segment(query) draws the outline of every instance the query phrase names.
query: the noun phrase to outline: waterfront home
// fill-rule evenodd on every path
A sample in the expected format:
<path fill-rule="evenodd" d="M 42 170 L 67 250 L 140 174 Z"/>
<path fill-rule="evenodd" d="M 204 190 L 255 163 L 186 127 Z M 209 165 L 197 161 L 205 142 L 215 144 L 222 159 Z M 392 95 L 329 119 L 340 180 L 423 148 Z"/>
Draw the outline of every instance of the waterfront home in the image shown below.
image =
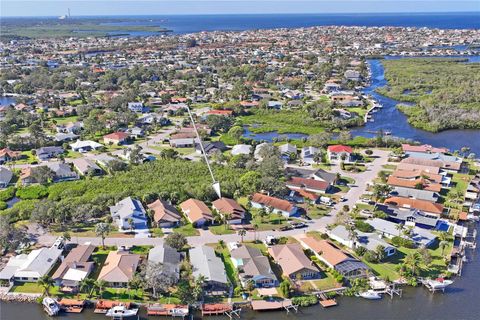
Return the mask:
<path fill-rule="evenodd" d="M 232 156 L 243 154 L 241 155 L 250 155 L 252 148 L 252 146 L 244 144 L 237 144 L 239 145 L 234 145 L 231 151 Z"/>
<path fill-rule="evenodd" d="M 245 218 L 245 209 L 233 199 L 223 197 L 212 202 L 212 208 L 227 221 L 228 224 L 241 224 L 243 219 Z"/>
<path fill-rule="evenodd" d="M 46 146 L 48 147 L 44 147 L 37 149 L 36 148 L 36 153 L 35 153 L 38 159 L 42 161 L 57 157 L 62 154 L 64 153 L 64 149 L 62 147 L 52 146 Z"/>
<path fill-rule="evenodd" d="M 188 221 L 196 227 L 200 227 L 213 221 L 212 213 L 205 203 L 199 200 L 191 198 L 181 203 L 180 207 L 182 211 L 185 215 Z"/>
<path fill-rule="evenodd" d="M 329 267 L 335 270 L 348 279 L 363 278 L 367 277 L 369 269 L 364 263 L 350 256 L 338 248 L 329 241 L 325 240 L 318 240 L 312 237 L 304 237 L 299 240 L 303 247 L 312 251 L 318 259 L 324 263 Z"/>
<path fill-rule="evenodd" d="M 253 281 L 255 287 L 273 287 L 278 285 L 278 281 L 270 265 L 269 260 L 266 256 L 263 255 L 259 249 L 245 245 L 241 245 L 231 250 L 231 260 L 236 268 L 237 268 L 240 280 L 244 287 L 248 281 Z"/>
<path fill-rule="evenodd" d="M 419 210 L 426 213 L 438 216 L 442 214 L 444 210 L 444 206 L 442 204 L 436 203 L 431 202 L 423 200 L 409 198 L 395 197 L 388 197 L 383 203 L 398 207 L 405 208 L 411 208 Z"/>
<path fill-rule="evenodd" d="M 116 204 L 110 207 L 110 213 L 113 219 L 113 223 L 117 225 L 120 231 L 124 230 L 135 229 L 147 229 L 147 219 L 146 212 L 144 208 L 139 200 L 133 199 L 131 197 L 127 197 Z"/>
<path fill-rule="evenodd" d="M 0 166 L 0 188 L 7 188 L 10 183 L 13 177 L 13 172 L 7 168 L 3 166 Z"/>
<path fill-rule="evenodd" d="M 211 154 L 215 152 L 222 152 L 227 150 L 226 146 L 223 142 L 219 141 L 216 141 L 212 142 L 203 142 L 203 147 L 205 151 L 207 154 Z M 195 144 L 195 149 L 197 153 L 201 154 L 203 153 L 199 142 Z"/>
<path fill-rule="evenodd" d="M 301 149 L 300 157 L 303 162 L 309 164 L 314 164 L 316 159 L 315 160 L 316 154 L 320 153 L 319 152 L 319 149 L 315 147 L 311 146 L 306 146 Z"/>
<path fill-rule="evenodd" d="M 140 255 L 131 253 L 122 249 L 115 251 L 110 251 L 100 272 L 97 280 L 102 280 L 106 282 L 108 287 L 127 287 L 128 283 L 132 280 L 135 273 L 140 262 Z"/>
<path fill-rule="evenodd" d="M 189 132 L 185 133 L 182 133 L 172 134 L 169 139 L 169 143 L 171 147 L 176 148 L 192 148 L 197 144 L 199 143 L 199 140 L 194 132 Z"/>
<path fill-rule="evenodd" d="M 37 282 L 42 277 L 48 274 L 53 268 L 62 254 L 62 250 L 55 247 L 43 248 L 33 250 L 27 254 L 22 254 L 11 257 L 6 265 L 0 273 L 0 280 L 21 282 Z"/>
<path fill-rule="evenodd" d="M 430 145 L 425 144 L 423 145 L 418 145 L 402 144 L 402 149 L 404 153 L 412 152 L 421 153 L 447 153 L 450 151 L 446 148 L 439 148 L 433 147 Z"/>
<path fill-rule="evenodd" d="M 11 149 L 7 148 L 2 148 L 4 149 L 0 149 L 0 164 L 2 164 L 6 162 L 17 160 L 21 158 L 22 156 L 21 152 L 19 151 L 12 151 Z"/>
<path fill-rule="evenodd" d="M 284 217 L 288 217 L 293 216 L 298 214 L 300 210 L 298 207 L 286 200 L 281 199 L 273 197 L 259 193 L 255 193 L 252 197 L 251 201 L 252 207 L 257 208 L 264 208 L 268 211 L 272 213 L 282 214 Z"/>
<path fill-rule="evenodd" d="M 45 164 L 54 174 L 53 182 L 57 182 L 68 181 L 77 180 L 80 178 L 79 177 L 71 168 L 69 164 L 60 162 L 54 162 L 50 163 Z"/>
<path fill-rule="evenodd" d="M 348 231 L 344 225 L 338 225 L 331 230 L 327 231 L 328 236 L 332 239 L 342 244 L 349 248 L 354 249 L 360 246 L 370 251 L 375 251 L 378 246 L 382 246 L 386 257 L 390 257 L 396 253 L 396 248 L 384 240 L 376 233 L 372 233 L 362 232 L 358 230 L 356 231 L 357 235 L 356 239 L 352 240 Z"/>
<path fill-rule="evenodd" d="M 480 200 L 480 174 L 476 174 L 469 183 L 465 192 L 465 204 L 469 205 L 470 206 L 475 203 L 479 198 Z"/>
<path fill-rule="evenodd" d="M 61 287 L 61 291 L 66 292 L 76 292 L 79 288 L 80 282 L 87 278 L 93 270 L 95 263 L 90 260 L 92 254 L 95 249 L 95 246 L 88 244 L 83 245 L 79 245 L 72 249 L 68 255 L 65 258 L 52 276 L 52 279 L 55 281 L 56 285 Z"/>
<path fill-rule="evenodd" d="M 166 201 L 159 199 L 147 205 L 148 209 L 153 210 L 153 220 L 158 227 L 162 228 L 169 227 L 173 227 L 179 224 L 181 220 L 181 215 L 175 207 Z"/>
<path fill-rule="evenodd" d="M 322 194 L 329 192 L 332 186 L 327 182 L 318 180 L 299 177 L 293 177 L 285 183 L 287 187 L 292 190 L 303 190 L 311 193 Z"/>
<path fill-rule="evenodd" d="M 105 135 L 103 138 L 104 143 L 108 145 L 109 144 L 121 145 L 127 143 L 129 139 L 129 135 L 128 133 L 119 131 L 120 132 L 116 132 L 109 134 Z"/>
<path fill-rule="evenodd" d="M 79 174 L 83 176 L 90 175 L 95 175 L 93 176 L 101 175 L 103 174 L 103 170 L 93 161 L 89 159 L 81 158 L 76 158 L 71 161 L 75 169 Z"/>
<path fill-rule="evenodd" d="M 189 252 L 190 262 L 193 268 L 192 270 L 192 274 L 196 279 L 200 276 L 206 277 L 203 285 L 206 292 L 211 295 L 222 295 L 227 292 L 229 285 L 224 264 L 221 258 L 217 257 L 213 248 L 208 246 L 203 245 L 190 249 Z"/>
<path fill-rule="evenodd" d="M 352 161 L 352 156 L 353 150 L 351 147 L 342 145 L 332 145 L 327 147 L 327 157 L 329 161 L 334 163 L 339 161 L 350 162 Z"/>
<path fill-rule="evenodd" d="M 81 140 L 77 140 L 77 141 L 71 144 L 70 145 L 71 149 L 76 152 L 81 152 L 81 153 L 93 150 L 96 150 L 104 146 L 94 141 L 88 140 L 83 141 Z"/>
<path fill-rule="evenodd" d="M 158 245 L 150 249 L 148 256 L 148 262 L 154 263 L 162 265 L 162 271 L 166 273 L 174 276 L 177 281 L 180 276 L 180 267 L 182 258 L 182 254 L 173 248 L 164 243 L 165 244 Z"/>
<path fill-rule="evenodd" d="M 398 224 L 385 220 L 376 218 L 365 221 L 369 224 L 380 234 L 385 237 L 392 238 L 398 236 L 410 239 L 419 247 L 428 247 L 432 245 L 437 237 L 433 233 L 428 230 L 422 228 L 416 227 L 411 227 L 411 231 L 408 236 L 402 234 L 402 230 L 399 231 Z"/>
<path fill-rule="evenodd" d="M 439 195 L 438 193 L 426 190 L 408 188 L 395 186 L 391 192 L 389 193 L 393 196 L 405 198 L 409 198 L 423 200 L 431 202 L 437 202 L 439 199 Z"/>
<path fill-rule="evenodd" d="M 293 160 L 295 160 L 297 155 L 297 146 L 293 144 L 287 143 L 280 146 L 279 147 L 280 152 L 283 160 L 285 161 L 289 161 L 292 159 L 292 155 L 294 156 Z"/>
<path fill-rule="evenodd" d="M 276 245 L 268 248 L 268 253 L 281 268 L 284 276 L 294 280 L 304 280 L 320 278 L 320 272 L 310 259 L 306 257 L 300 244 L 294 243 L 295 244 Z"/>
<path fill-rule="evenodd" d="M 402 160 L 401 163 L 431 167 L 436 167 L 440 169 L 444 170 L 448 172 L 456 172 L 460 171 L 462 167 L 462 163 L 456 162 L 450 162 L 439 160 L 435 160 L 416 157 L 409 157 Z"/>
<path fill-rule="evenodd" d="M 387 214 L 388 219 L 396 223 L 401 223 L 407 226 L 417 226 L 422 228 L 431 229 L 435 228 L 439 220 L 439 216 L 435 214 L 429 214 L 419 210 L 411 208 L 395 207 L 397 206 L 379 204 L 377 206 L 377 210 L 380 210 Z"/>

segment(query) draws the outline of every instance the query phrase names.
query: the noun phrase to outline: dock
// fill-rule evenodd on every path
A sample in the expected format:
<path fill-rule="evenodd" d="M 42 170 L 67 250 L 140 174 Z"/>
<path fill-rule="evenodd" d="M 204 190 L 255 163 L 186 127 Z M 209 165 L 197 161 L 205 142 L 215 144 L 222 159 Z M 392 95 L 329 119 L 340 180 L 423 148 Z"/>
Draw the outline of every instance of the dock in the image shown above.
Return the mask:
<path fill-rule="evenodd" d="M 116 306 L 123 305 L 128 309 L 130 309 L 131 303 L 128 302 L 124 303 L 119 301 L 103 300 L 98 300 L 96 304 L 95 305 L 94 313 L 98 313 L 103 314 L 107 313 L 108 310 Z"/>
<path fill-rule="evenodd" d="M 164 316 L 179 317 L 184 318 L 188 316 L 189 314 L 189 309 L 188 305 L 166 304 L 160 304 L 157 303 L 153 304 L 149 304 L 147 307 L 147 315 L 150 316 Z"/>
<path fill-rule="evenodd" d="M 284 309 L 288 313 L 292 310 L 293 310 L 298 313 L 298 306 L 292 304 L 292 302 L 289 298 L 284 300 L 253 300 L 251 303 L 252 309 L 255 311 L 271 311 Z"/>
<path fill-rule="evenodd" d="M 231 304 L 213 303 L 202 304 L 201 310 L 202 316 L 222 315 L 233 312 L 233 307 Z"/>
<path fill-rule="evenodd" d="M 324 292 L 318 294 L 319 301 L 320 305 L 324 308 L 328 308 L 330 307 L 337 306 L 338 304 L 335 299 L 328 298 Z"/>
<path fill-rule="evenodd" d="M 64 312 L 69 313 L 81 313 L 83 310 L 85 306 L 85 300 L 68 299 L 62 298 L 62 299 L 58 301 L 60 307 Z"/>

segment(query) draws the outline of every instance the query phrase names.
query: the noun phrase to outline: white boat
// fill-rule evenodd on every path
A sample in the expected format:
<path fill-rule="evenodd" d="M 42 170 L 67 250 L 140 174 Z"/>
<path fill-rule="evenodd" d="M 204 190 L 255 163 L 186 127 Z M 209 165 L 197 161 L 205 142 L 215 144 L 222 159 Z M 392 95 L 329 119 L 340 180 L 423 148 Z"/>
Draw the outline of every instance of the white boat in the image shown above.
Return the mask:
<path fill-rule="evenodd" d="M 54 316 L 58 314 L 60 311 L 60 307 L 57 301 L 50 297 L 46 297 L 42 300 L 42 304 L 46 313 L 50 316 Z"/>
<path fill-rule="evenodd" d="M 442 290 L 453 283 L 453 281 L 451 280 L 440 278 L 438 279 L 432 280 L 428 280 L 426 281 L 428 286 L 432 289 L 435 290 Z"/>
<path fill-rule="evenodd" d="M 382 297 L 380 294 L 373 290 L 369 290 L 364 292 L 359 293 L 359 296 L 365 299 L 372 300 L 378 300 L 382 298 Z"/>
<path fill-rule="evenodd" d="M 123 305 L 119 305 L 112 308 L 107 311 L 106 315 L 107 317 L 111 317 L 114 319 L 121 319 L 131 317 L 137 315 L 138 311 L 138 308 L 128 309 Z"/>

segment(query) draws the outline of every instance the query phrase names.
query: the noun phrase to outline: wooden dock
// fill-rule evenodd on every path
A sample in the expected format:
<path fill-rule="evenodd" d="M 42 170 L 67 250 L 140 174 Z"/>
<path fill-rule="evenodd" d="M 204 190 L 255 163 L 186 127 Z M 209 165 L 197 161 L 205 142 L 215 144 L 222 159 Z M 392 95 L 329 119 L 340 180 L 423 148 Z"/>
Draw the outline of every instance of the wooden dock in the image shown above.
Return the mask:
<path fill-rule="evenodd" d="M 287 311 L 287 313 L 293 310 L 296 312 L 298 311 L 298 306 L 292 304 L 292 302 L 289 298 L 284 300 L 253 300 L 251 303 L 252 309 L 255 311 L 270 311 L 279 310 L 283 309 Z"/>
<path fill-rule="evenodd" d="M 338 305 L 338 304 L 335 299 L 328 298 L 325 293 L 322 292 L 318 294 L 319 302 L 322 307 L 325 308 L 336 306 Z"/>
<path fill-rule="evenodd" d="M 98 300 L 95 306 L 94 313 L 98 313 L 103 314 L 107 313 L 108 310 L 116 306 L 123 305 L 128 309 L 130 309 L 131 303 L 128 302 L 124 303 L 119 301 L 103 300 Z"/>
<path fill-rule="evenodd" d="M 208 303 L 202 305 L 201 310 L 202 316 L 221 315 L 232 312 L 233 311 L 233 307 L 231 304 L 213 303 L 208 304 Z"/>
<path fill-rule="evenodd" d="M 59 303 L 59 304 L 61 308 L 64 312 L 71 313 L 81 313 L 83 310 L 85 306 L 85 300 L 67 299 L 63 298 L 57 302 Z"/>

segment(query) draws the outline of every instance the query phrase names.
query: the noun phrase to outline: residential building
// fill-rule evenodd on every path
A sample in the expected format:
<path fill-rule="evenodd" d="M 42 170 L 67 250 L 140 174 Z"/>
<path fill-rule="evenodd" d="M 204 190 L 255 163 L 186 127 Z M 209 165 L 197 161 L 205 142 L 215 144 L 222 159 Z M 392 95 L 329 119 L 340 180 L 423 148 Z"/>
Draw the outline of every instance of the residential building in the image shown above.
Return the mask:
<path fill-rule="evenodd" d="M 72 159 L 72 163 L 74 167 L 80 175 L 85 176 L 90 174 L 93 175 L 101 175 L 103 174 L 103 170 L 93 161 L 89 159 L 83 158 Z"/>
<path fill-rule="evenodd" d="M 207 280 L 204 283 L 204 290 L 211 295 L 222 295 L 227 292 L 229 285 L 223 261 L 215 255 L 215 250 L 211 247 L 203 245 L 190 249 L 189 254 L 191 264 L 193 268 L 192 273 L 195 278 L 202 276 Z"/>
<path fill-rule="evenodd" d="M 312 251 L 318 259 L 324 263 L 329 267 L 335 270 L 348 279 L 363 278 L 367 277 L 369 269 L 364 263 L 352 257 L 341 250 L 327 240 L 318 240 L 312 237 L 305 237 L 300 239 L 300 242 L 303 247 Z"/>
<path fill-rule="evenodd" d="M 385 220 L 376 218 L 365 221 L 369 224 L 380 234 L 383 236 L 390 238 L 397 236 L 403 237 L 412 240 L 417 246 L 422 247 L 427 247 L 431 246 L 434 242 L 436 238 L 435 234 L 434 234 L 428 230 L 422 228 L 416 227 L 411 228 L 411 233 L 407 236 L 403 234 L 401 229 L 398 228 L 398 224 Z"/>
<path fill-rule="evenodd" d="M 180 269 L 182 258 L 182 254 L 173 248 L 166 244 L 162 244 L 154 247 L 149 251 L 148 258 L 149 263 L 161 264 L 163 273 L 164 272 L 174 276 L 177 281 L 180 276 Z"/>
<path fill-rule="evenodd" d="M 439 220 L 439 216 L 435 214 L 429 214 L 416 209 L 411 208 L 407 208 L 397 207 L 390 205 L 385 205 L 379 204 L 376 209 L 384 212 L 388 215 L 388 219 L 396 223 L 401 223 L 407 226 L 417 226 L 422 228 L 431 229 L 435 228 Z"/>
<path fill-rule="evenodd" d="M 233 156 L 241 154 L 244 155 L 250 155 L 252 148 L 252 146 L 244 144 L 239 144 L 233 146 L 231 153 Z"/>
<path fill-rule="evenodd" d="M 173 227 L 179 224 L 181 220 L 181 215 L 175 207 L 166 201 L 159 199 L 147 205 L 148 208 L 154 212 L 153 219 L 157 226 L 162 228 L 169 227 Z"/>
<path fill-rule="evenodd" d="M 273 272 L 267 257 L 263 255 L 259 249 L 245 245 L 241 245 L 230 252 L 232 261 L 234 265 L 238 270 L 240 281 L 244 287 L 248 281 L 253 281 L 256 287 L 274 287 L 278 285 L 278 280 Z"/>
<path fill-rule="evenodd" d="M 292 244 L 269 246 L 268 251 L 270 255 L 281 268 L 284 276 L 294 280 L 304 280 L 320 278 L 321 273 L 311 260 L 305 256 L 302 246 L 297 243 Z"/>
<path fill-rule="evenodd" d="M 419 210 L 429 214 L 432 214 L 438 216 L 442 214 L 444 210 L 444 206 L 442 204 L 429 202 L 429 201 L 422 200 L 409 198 L 394 197 L 390 197 L 385 200 L 385 202 L 383 203 L 402 208 L 410 208 Z"/>
<path fill-rule="evenodd" d="M 350 162 L 353 160 L 352 157 L 353 150 L 351 147 L 342 145 L 332 145 L 327 147 L 327 156 L 329 161 L 334 163 L 342 161 L 346 162 Z"/>
<path fill-rule="evenodd" d="M 281 199 L 274 197 L 269 196 L 259 193 L 255 193 L 252 197 L 251 203 L 253 208 L 264 208 L 268 211 L 281 214 L 285 217 L 293 216 L 299 214 L 300 210 L 298 207 L 286 200 Z"/>
<path fill-rule="evenodd" d="M 286 182 L 286 186 L 290 189 L 295 190 L 305 190 L 305 191 L 319 194 L 323 194 L 329 192 L 332 186 L 327 182 L 318 180 L 299 177 L 293 177 Z"/>
<path fill-rule="evenodd" d="M 61 162 L 54 162 L 50 163 L 45 164 L 54 174 L 53 182 L 57 182 L 68 181 L 77 180 L 80 178 L 79 177 L 71 168 L 69 164 Z"/>
<path fill-rule="evenodd" d="M 7 188 L 10 183 L 13 177 L 13 172 L 9 169 L 3 166 L 0 166 L 0 188 Z"/>
<path fill-rule="evenodd" d="M 190 223 L 197 227 L 200 227 L 213 221 L 212 211 L 207 207 L 205 203 L 199 200 L 191 198 L 185 201 L 180 204 L 180 208 L 187 218 Z"/>
<path fill-rule="evenodd" d="M 119 131 L 120 132 L 115 132 L 104 136 L 103 139 L 104 143 L 107 144 L 111 144 L 120 145 L 125 144 L 127 143 L 129 139 L 129 135 L 128 133 Z"/>
<path fill-rule="evenodd" d="M 81 153 L 93 150 L 96 150 L 104 146 L 94 141 L 89 140 L 81 141 L 83 140 L 78 140 L 74 143 L 70 144 L 71 149 L 76 152 L 81 152 Z"/>
<path fill-rule="evenodd" d="M 123 230 L 136 229 L 147 229 L 147 219 L 146 212 L 144 208 L 139 200 L 133 199 L 131 197 L 127 197 L 119 202 L 114 206 L 110 206 L 110 213 L 113 219 L 114 224 L 116 224 L 121 232 Z"/>
<path fill-rule="evenodd" d="M 13 151 L 8 148 L 4 148 L 0 150 L 0 164 L 2 164 L 9 161 L 20 159 L 22 156 L 20 151 Z"/>
<path fill-rule="evenodd" d="M 319 152 L 320 151 L 318 148 L 310 146 L 302 147 L 300 156 L 303 162 L 308 164 L 312 164 L 316 163 L 316 156 Z"/>
<path fill-rule="evenodd" d="M 65 258 L 52 276 L 52 278 L 56 283 L 56 285 L 61 287 L 61 291 L 66 292 L 78 292 L 80 282 L 87 278 L 94 268 L 95 263 L 91 260 L 91 256 L 95 249 L 95 246 L 88 244 L 84 245 L 79 245 L 72 249 L 68 255 Z"/>
<path fill-rule="evenodd" d="M 228 224 L 241 224 L 243 219 L 245 218 L 245 209 L 233 199 L 223 197 L 212 202 L 212 206 L 214 210 L 215 210 L 226 220 Z"/>
<path fill-rule="evenodd" d="M 102 280 L 106 282 L 108 287 L 127 287 L 130 280 L 132 280 L 135 273 L 140 263 L 140 255 L 131 253 L 122 249 L 115 251 L 110 251 L 107 257 L 98 277 L 98 280 Z"/>
<path fill-rule="evenodd" d="M 213 142 L 203 142 L 203 147 L 206 153 L 209 154 L 216 152 L 223 152 L 227 150 L 226 146 L 223 142 L 219 141 L 215 141 Z M 203 153 L 199 142 L 195 145 L 195 149 L 197 153 L 201 154 Z"/>
<path fill-rule="evenodd" d="M 42 161 L 52 159 L 50 158 L 55 158 L 64 153 L 64 149 L 62 147 L 52 146 L 46 146 L 48 147 L 44 147 L 37 149 L 36 150 L 36 155 L 38 159 Z"/>

